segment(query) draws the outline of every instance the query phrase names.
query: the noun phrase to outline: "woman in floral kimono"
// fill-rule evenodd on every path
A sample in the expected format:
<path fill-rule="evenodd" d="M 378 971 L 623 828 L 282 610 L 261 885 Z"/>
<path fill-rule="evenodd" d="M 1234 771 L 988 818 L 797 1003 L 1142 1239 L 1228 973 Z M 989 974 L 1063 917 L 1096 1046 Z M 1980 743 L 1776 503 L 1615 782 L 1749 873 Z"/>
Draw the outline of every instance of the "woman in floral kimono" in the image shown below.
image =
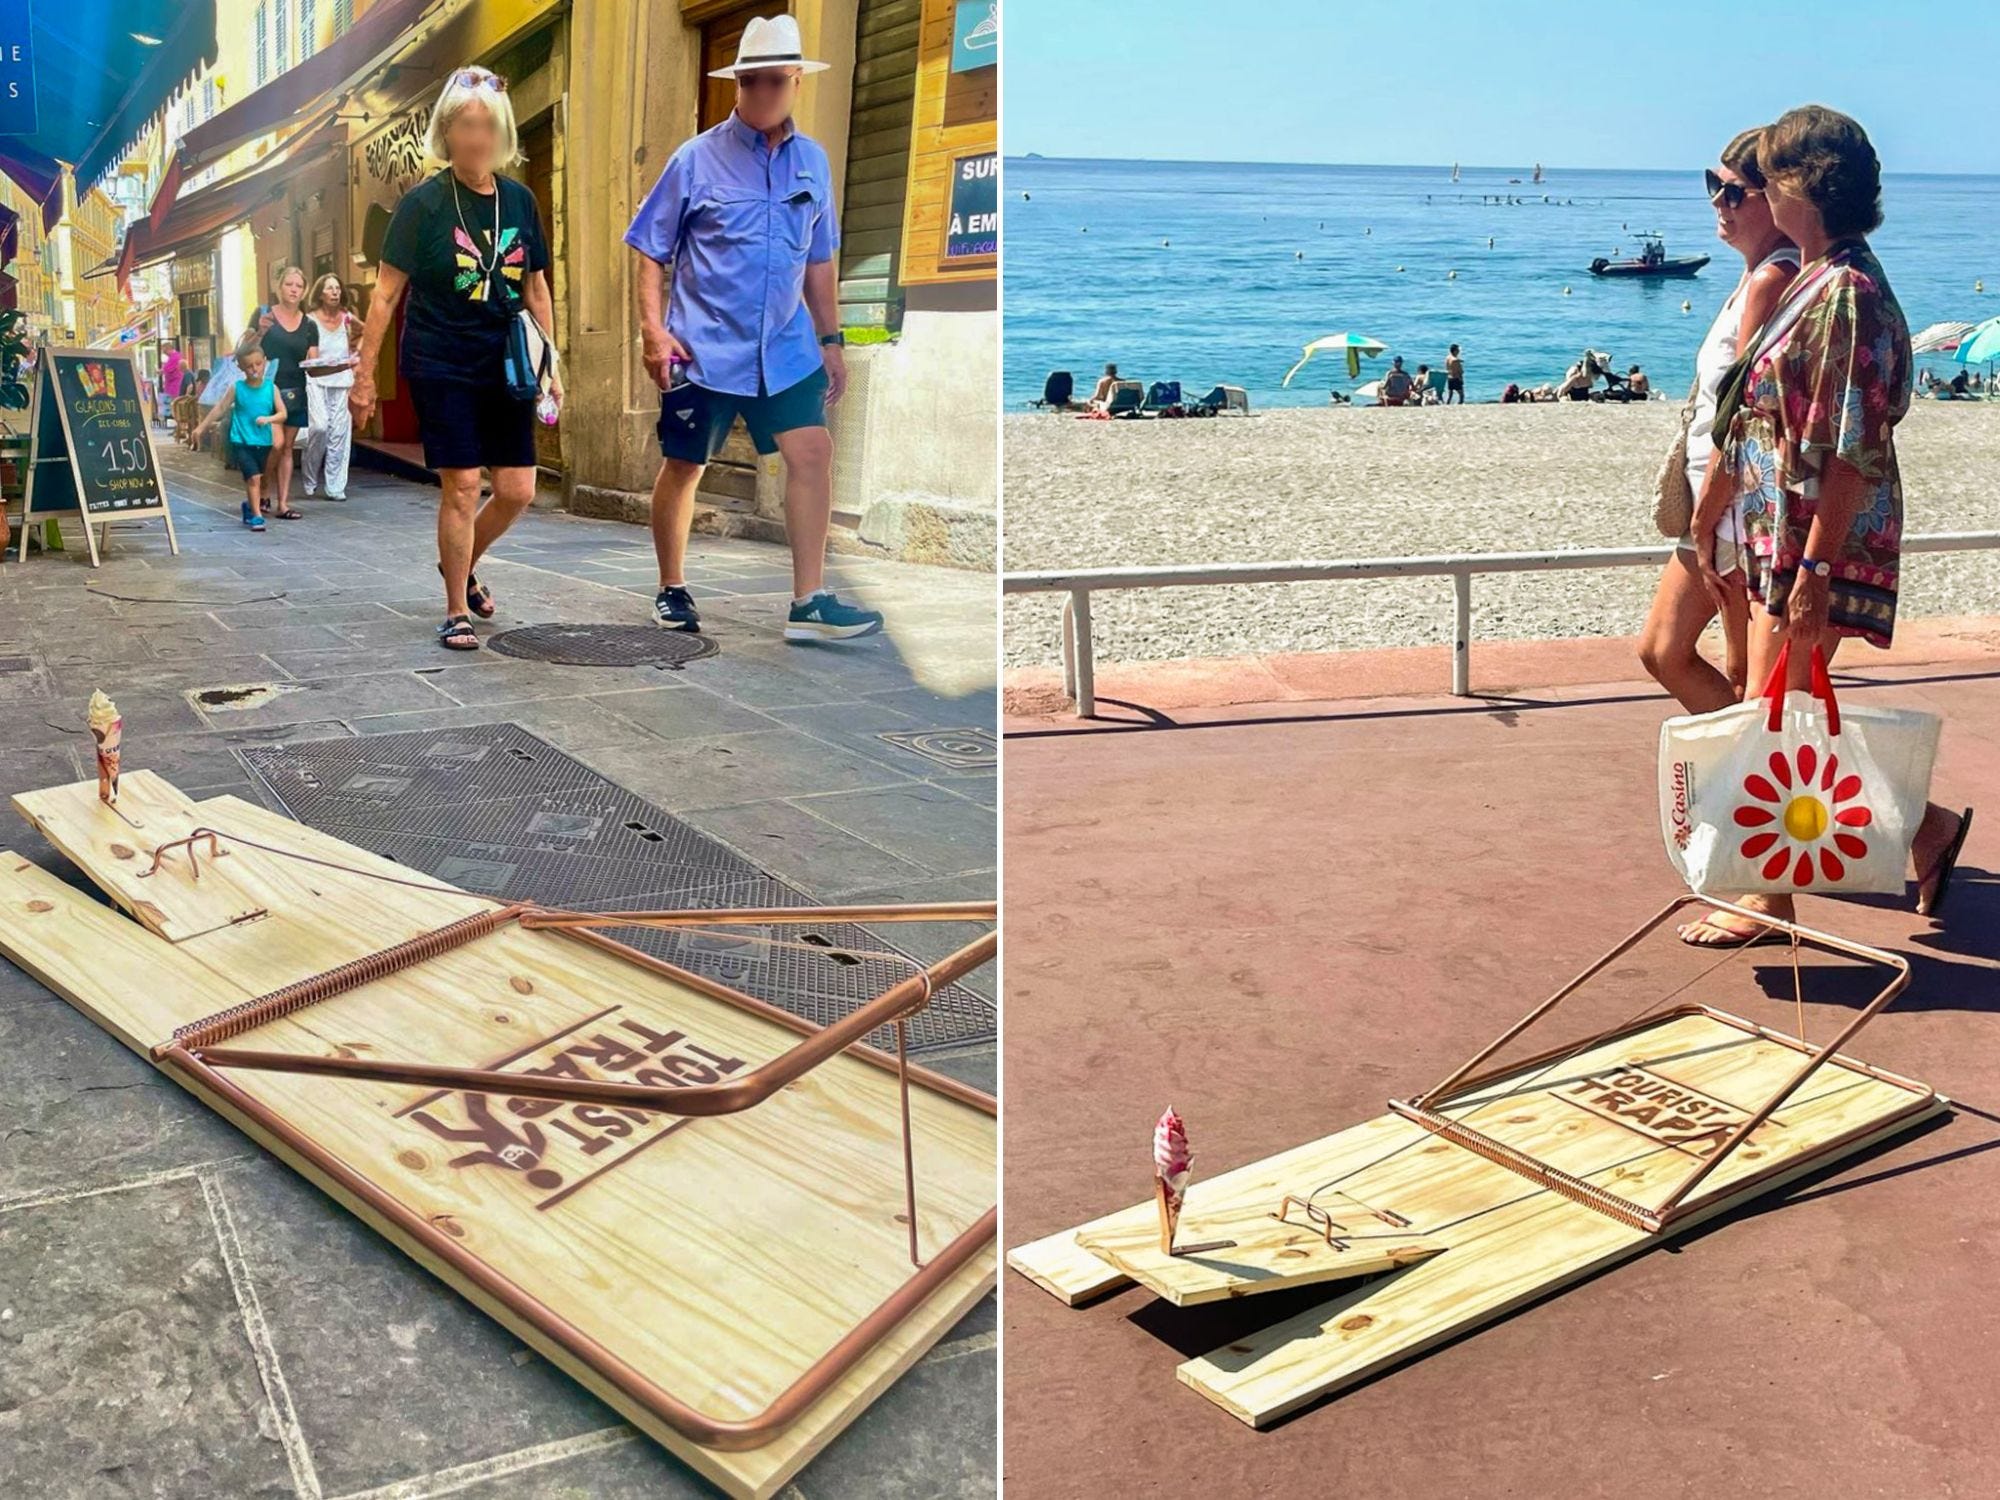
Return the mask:
<path fill-rule="evenodd" d="M 1909 409 L 1913 356 L 1905 318 L 1865 237 L 1881 223 L 1879 162 L 1858 123 L 1820 105 L 1788 111 L 1764 132 L 1758 153 L 1773 221 L 1799 248 L 1804 266 L 1754 343 L 1755 357 L 1722 445 L 1738 472 L 1753 610 L 1748 646 L 1748 682 L 1753 689 L 1769 678 L 1780 649 L 1790 642 L 1790 688 L 1807 689 L 1814 646 L 1831 657 L 1841 638 L 1855 636 L 1883 648 L 1891 643 L 1896 607 L 1904 505 L 1892 430 Z M 1912 842 L 1920 915 L 1938 913 L 1971 821 L 1971 809 L 1957 815 L 1932 804 Z M 1784 937 L 1716 913 L 1681 930 L 1684 942 L 1727 948 Z M 1794 907 L 1790 895 L 1747 896 L 1739 903 L 1790 920 Z M 1720 588 L 1711 557 L 1701 558 L 1707 583 Z"/>

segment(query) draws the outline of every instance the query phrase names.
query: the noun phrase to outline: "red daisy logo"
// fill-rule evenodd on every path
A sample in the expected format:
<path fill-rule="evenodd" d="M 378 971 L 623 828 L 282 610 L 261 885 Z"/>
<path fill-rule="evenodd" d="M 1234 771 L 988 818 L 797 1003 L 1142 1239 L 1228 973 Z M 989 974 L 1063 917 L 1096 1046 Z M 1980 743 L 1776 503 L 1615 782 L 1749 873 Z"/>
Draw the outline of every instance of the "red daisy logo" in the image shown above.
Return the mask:
<path fill-rule="evenodd" d="M 1841 856 L 1854 861 L 1866 856 L 1868 847 L 1860 832 L 1872 823 L 1872 811 L 1855 800 L 1862 790 L 1860 775 L 1840 775 L 1837 755 L 1829 754 L 1822 760 L 1813 745 L 1800 745 L 1790 757 L 1780 749 L 1769 756 L 1770 777 L 1754 772 L 1744 778 L 1744 791 L 1756 801 L 1741 804 L 1733 814 L 1738 827 L 1751 831 L 1739 847 L 1744 859 L 1762 859 L 1761 875 L 1767 880 L 1781 880 L 1789 870 L 1792 883 L 1802 888 L 1812 882 L 1815 864 L 1827 882 L 1840 882 L 1847 871 Z"/>

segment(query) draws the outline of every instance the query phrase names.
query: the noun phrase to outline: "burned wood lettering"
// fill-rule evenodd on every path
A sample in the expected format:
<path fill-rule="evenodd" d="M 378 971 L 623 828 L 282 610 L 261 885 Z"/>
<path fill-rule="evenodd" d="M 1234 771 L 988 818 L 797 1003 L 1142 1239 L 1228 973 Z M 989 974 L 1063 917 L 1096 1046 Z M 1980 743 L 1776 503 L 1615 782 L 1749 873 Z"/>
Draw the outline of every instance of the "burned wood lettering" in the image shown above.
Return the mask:
<path fill-rule="evenodd" d="M 1711 1156 L 1748 1117 L 1746 1112 L 1636 1064 L 1626 1063 L 1599 1070 L 1556 1092 L 1553 1096 L 1697 1157 Z"/>
<path fill-rule="evenodd" d="M 449 1159 L 451 1168 L 496 1167 L 519 1174 L 524 1183 L 543 1196 L 536 1206 L 547 1209 L 587 1182 L 689 1121 L 657 1111 L 521 1097 L 495 1098 L 480 1092 L 458 1091 L 442 1095 L 407 1116 L 437 1140 L 474 1148 Z M 726 1056 L 690 1040 L 683 1031 L 659 1031 L 629 1015 L 615 1020 L 615 1030 L 599 1029 L 582 1036 L 567 1034 L 543 1060 L 518 1069 L 524 1076 L 625 1081 L 656 1087 L 690 1087 L 717 1083 L 747 1066 L 743 1059 Z"/>

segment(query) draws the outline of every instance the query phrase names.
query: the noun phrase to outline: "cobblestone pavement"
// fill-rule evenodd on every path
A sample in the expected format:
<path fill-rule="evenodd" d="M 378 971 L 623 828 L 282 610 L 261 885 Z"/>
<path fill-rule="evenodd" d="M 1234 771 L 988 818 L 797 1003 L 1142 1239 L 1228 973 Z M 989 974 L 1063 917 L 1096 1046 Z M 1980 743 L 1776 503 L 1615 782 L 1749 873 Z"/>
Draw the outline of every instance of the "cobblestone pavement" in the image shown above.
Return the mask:
<path fill-rule="evenodd" d="M 126 767 L 151 767 L 193 796 L 260 795 L 234 751 L 250 745 L 505 721 L 521 724 L 824 902 L 991 898 L 995 888 L 995 774 L 950 770 L 879 737 L 893 731 L 994 728 L 994 595 L 992 578 L 863 558 L 835 558 L 833 586 L 890 616 L 884 635 L 848 646 L 787 646 L 778 631 L 791 588 L 782 547 L 698 538 L 689 579 L 720 652 L 681 671 L 556 666 L 438 648 L 433 490 L 359 470 L 345 505 L 299 499 L 305 519 L 252 535 L 236 522 L 240 491 L 220 465 L 169 448 L 163 456 L 183 551 L 171 558 L 158 521 L 116 527 L 102 569 L 87 568 L 72 524 L 69 553 L 0 565 L 0 741 L 7 793 L 82 778 L 92 767 L 81 715 L 93 687 L 112 693 L 126 716 Z M 714 1490 L 24 974 L 0 968 L 0 1497 L 323 1497 L 672 1497 Z M 994 1492 L 995 1315 L 988 1298 L 786 1491 L 786 1496 L 981 1496 Z M 644 623 L 655 584 L 649 538 L 633 527 L 531 511 L 480 569 L 501 603 L 492 630 L 545 621 Z M 195 691 L 262 682 L 291 689 L 238 711 L 197 707 Z M 980 1044 L 924 1060 L 991 1089 L 995 1052 Z M 0 844 L 83 882 L 24 822 L 11 816 Z"/>

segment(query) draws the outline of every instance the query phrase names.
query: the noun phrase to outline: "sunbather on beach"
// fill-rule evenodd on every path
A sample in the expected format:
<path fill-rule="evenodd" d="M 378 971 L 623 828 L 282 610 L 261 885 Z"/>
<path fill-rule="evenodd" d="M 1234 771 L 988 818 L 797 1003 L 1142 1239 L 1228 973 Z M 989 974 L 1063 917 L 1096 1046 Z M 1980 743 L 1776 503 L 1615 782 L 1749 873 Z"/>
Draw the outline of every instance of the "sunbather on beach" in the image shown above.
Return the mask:
<path fill-rule="evenodd" d="M 1406 370 L 1401 356 L 1393 356 L 1391 370 L 1382 378 L 1379 387 L 1380 405 L 1401 407 L 1408 400 L 1412 387 L 1411 377 Z"/>
<path fill-rule="evenodd" d="M 1112 394 L 1120 380 L 1118 369 L 1115 363 L 1107 363 L 1086 405 L 1087 410 L 1103 410 L 1108 404 Z"/>

